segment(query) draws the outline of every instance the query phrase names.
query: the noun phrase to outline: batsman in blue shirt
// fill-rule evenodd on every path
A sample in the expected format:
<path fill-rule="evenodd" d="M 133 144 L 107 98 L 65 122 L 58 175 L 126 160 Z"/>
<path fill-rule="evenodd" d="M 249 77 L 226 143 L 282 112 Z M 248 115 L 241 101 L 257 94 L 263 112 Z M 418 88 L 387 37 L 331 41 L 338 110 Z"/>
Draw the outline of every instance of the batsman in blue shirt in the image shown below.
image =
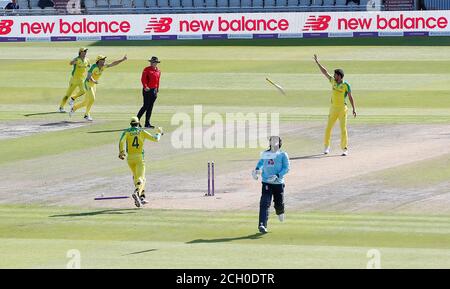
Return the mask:
<path fill-rule="evenodd" d="M 256 180 L 261 176 L 262 182 L 262 193 L 260 201 L 259 221 L 258 228 L 261 233 L 267 233 L 267 225 L 270 207 L 273 196 L 275 210 L 280 221 L 283 222 L 285 218 L 284 193 L 285 182 L 284 177 L 288 172 L 290 167 L 288 154 L 281 150 L 282 142 L 281 138 L 278 136 L 271 136 L 269 140 L 270 144 L 269 149 L 261 153 L 261 157 L 256 166 L 256 168 L 252 173 L 253 178 Z"/>

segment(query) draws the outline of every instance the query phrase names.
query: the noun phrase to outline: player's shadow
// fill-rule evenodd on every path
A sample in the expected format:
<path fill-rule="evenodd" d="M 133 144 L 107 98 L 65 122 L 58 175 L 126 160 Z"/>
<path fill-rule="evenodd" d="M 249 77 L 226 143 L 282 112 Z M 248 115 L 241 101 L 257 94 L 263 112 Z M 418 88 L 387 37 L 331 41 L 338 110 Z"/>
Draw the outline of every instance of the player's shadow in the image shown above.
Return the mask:
<path fill-rule="evenodd" d="M 117 129 L 113 130 L 106 130 L 92 131 L 86 132 L 91 134 L 102 133 L 106 133 L 117 132 L 121 132 L 125 130 L 123 129 Z"/>
<path fill-rule="evenodd" d="M 320 159 L 322 158 L 337 157 L 341 155 L 333 155 L 329 154 L 327 155 L 320 153 L 322 154 L 306 155 L 307 156 L 290 157 L 289 160 L 294 160 L 311 159 Z M 255 161 L 255 159 L 245 159 L 241 160 L 233 160 L 231 161 L 240 162 Z"/>
<path fill-rule="evenodd" d="M 53 111 L 51 112 L 46 112 L 38 113 L 24 114 L 25 117 L 33 116 L 44 115 L 59 114 L 64 114 L 62 113 L 57 111 Z"/>
<path fill-rule="evenodd" d="M 59 122 L 55 122 L 42 124 L 39 126 L 69 126 L 73 124 L 86 123 L 85 121 L 61 121 Z"/>
<path fill-rule="evenodd" d="M 48 216 L 52 218 L 57 217 L 84 217 L 88 216 L 105 215 L 116 215 L 131 214 L 136 213 L 136 209 L 111 209 L 107 210 L 103 210 L 87 212 L 79 213 L 68 214 L 56 215 Z"/>
<path fill-rule="evenodd" d="M 129 253 L 122 256 L 134 255 L 146 253 L 150 252 L 157 251 L 157 249 L 150 249 L 148 250 L 140 251 Z"/>
<path fill-rule="evenodd" d="M 254 234 L 245 236 L 237 237 L 224 238 L 212 239 L 198 239 L 187 242 L 185 243 L 188 244 L 209 243 L 213 243 L 230 242 L 240 240 L 252 240 L 259 239 L 265 234 L 261 233 L 258 233 Z"/>
<path fill-rule="evenodd" d="M 315 154 L 314 155 L 310 155 L 294 157 L 291 157 L 288 159 L 293 160 L 310 159 L 317 159 L 329 157 L 335 157 L 336 155 Z"/>

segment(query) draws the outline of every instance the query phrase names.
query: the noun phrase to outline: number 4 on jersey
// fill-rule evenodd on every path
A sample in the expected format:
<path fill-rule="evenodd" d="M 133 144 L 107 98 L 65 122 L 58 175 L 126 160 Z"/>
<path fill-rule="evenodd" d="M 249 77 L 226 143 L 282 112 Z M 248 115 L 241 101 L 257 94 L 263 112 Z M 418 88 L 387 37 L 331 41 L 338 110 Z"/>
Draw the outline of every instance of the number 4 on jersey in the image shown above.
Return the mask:
<path fill-rule="evenodd" d="M 139 147 L 139 143 L 138 138 L 136 135 L 133 140 L 132 145 L 134 148 L 135 146 L 137 150 Z"/>

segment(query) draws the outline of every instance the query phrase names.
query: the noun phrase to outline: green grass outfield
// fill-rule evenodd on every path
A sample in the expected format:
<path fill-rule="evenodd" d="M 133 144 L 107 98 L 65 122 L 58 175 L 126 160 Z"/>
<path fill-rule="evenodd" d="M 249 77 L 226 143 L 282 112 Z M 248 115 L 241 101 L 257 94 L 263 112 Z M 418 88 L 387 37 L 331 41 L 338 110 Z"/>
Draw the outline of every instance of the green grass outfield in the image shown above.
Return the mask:
<path fill-rule="evenodd" d="M 46 157 L 66 158 L 74 155 L 90 161 L 89 150 L 104 151 L 105 147 L 117 145 L 119 133 L 114 131 L 125 127 L 141 105 L 140 74 L 149 56 L 156 55 L 161 59 L 162 76 L 160 93 L 155 107 L 154 122 L 169 131 L 175 128 L 169 124 L 174 111 L 192 113 L 194 104 L 202 104 L 205 112 L 279 112 L 281 123 L 298 124 L 308 121 L 325 123 L 328 112 L 330 88 L 311 58 L 316 53 L 327 68 L 343 67 L 358 107 L 358 119 L 349 119 L 349 124 L 386 124 L 409 123 L 417 124 L 450 123 L 450 37 L 394 38 L 377 39 L 317 39 L 266 41 L 184 41 L 49 43 L 0 43 L 0 123 L 44 121 L 50 123 L 70 120 L 67 115 L 54 114 L 66 89 L 71 69 L 68 63 L 76 54 L 79 46 L 88 46 L 91 61 L 98 54 L 106 54 L 110 61 L 128 55 L 128 61 L 105 72 L 100 81 L 92 114 L 95 122 L 88 127 L 38 134 L 12 139 L 0 139 L 0 169 L 20 167 L 20 162 Z M 310 268 L 365 268 L 368 261 L 366 254 L 369 249 L 378 249 L 381 253 L 381 268 L 450 268 L 450 216 L 342 214 L 333 212 L 318 212 L 314 213 L 288 212 L 286 223 L 280 224 L 274 217 L 270 222 L 270 233 L 263 236 L 256 235 L 257 211 L 236 213 L 162 210 L 129 210 L 47 207 L 44 200 L 42 206 L 0 204 L 0 268 L 64 268 L 69 260 L 66 255 L 69 249 L 81 251 L 81 267 L 86 268 L 117 267 L 144 268 Z M 183 159 L 174 154 L 162 156 L 151 163 L 152 170 L 174 173 L 187 171 L 186 161 L 207 161 L 213 153 L 218 162 L 229 153 L 243 159 L 254 158 L 258 150 L 202 150 Z M 427 184 L 448 182 L 447 158 L 402 167 L 399 175 L 395 170 L 378 173 L 396 177 L 395 184 L 401 187 L 413 183 L 426 170 Z M 294 154 L 306 153 L 314 144 L 310 139 L 285 139 L 285 148 Z M 125 164 L 117 162 L 98 174 L 126 175 L 129 171 Z M 284 86 L 288 93 L 284 97 L 264 81 L 267 76 Z M 117 156 L 102 154 L 94 161 L 107 163 Z M 71 120 L 81 120 L 81 111 Z"/>
<path fill-rule="evenodd" d="M 367 252 L 371 249 L 379 249 L 382 268 L 450 268 L 450 218 L 441 216 L 427 217 L 423 216 L 316 213 L 288 213 L 286 223 L 281 223 L 272 215 L 269 225 L 271 232 L 263 236 L 256 231 L 257 212 L 239 212 L 233 213 L 189 211 L 121 209 L 98 209 L 54 208 L 31 206 L 4 206 L 0 207 L 0 268 L 65 268 L 70 259 L 66 256 L 68 251 L 74 249 L 81 252 L 81 268 L 288 268 L 366 268 L 368 261 Z"/>
<path fill-rule="evenodd" d="M 419 38 L 385 38 L 376 42 L 369 39 L 336 39 L 336 46 L 326 46 L 335 43 L 328 40 L 281 40 L 278 47 L 267 41 L 226 41 L 122 42 L 0 43 L 0 121 L 26 121 L 43 120 L 51 122 L 69 120 L 68 115 L 44 114 L 56 110 L 60 100 L 66 89 L 71 69 L 67 62 L 76 55 L 77 47 L 83 45 L 88 47 L 90 60 L 98 54 L 105 54 L 112 60 L 128 55 L 128 61 L 105 72 L 100 81 L 92 114 L 97 122 L 88 128 L 75 129 L 0 141 L 0 151 L 6 152 L 0 163 L 78 151 L 97 145 L 111 144 L 117 141 L 117 133 L 105 133 L 86 136 L 89 131 L 117 130 L 126 126 L 130 116 L 135 114 L 141 105 L 140 74 L 150 55 L 157 55 L 162 61 L 160 66 L 163 71 L 160 94 L 156 104 L 154 122 L 170 131 L 170 120 L 175 111 L 192 113 L 194 104 L 203 104 L 205 112 L 218 112 L 223 115 L 230 111 L 279 112 L 281 122 L 326 121 L 328 112 L 330 87 L 312 60 L 312 54 L 317 53 L 325 66 L 331 70 L 336 67 L 344 67 L 347 81 L 351 84 L 358 109 L 359 117 L 355 120 L 350 118 L 349 123 L 369 124 L 418 123 L 450 123 L 450 42 L 448 37 Z M 267 75 L 284 86 L 288 92 L 287 96 L 282 96 L 264 80 Z M 82 119 L 81 111 L 72 120 Z"/>

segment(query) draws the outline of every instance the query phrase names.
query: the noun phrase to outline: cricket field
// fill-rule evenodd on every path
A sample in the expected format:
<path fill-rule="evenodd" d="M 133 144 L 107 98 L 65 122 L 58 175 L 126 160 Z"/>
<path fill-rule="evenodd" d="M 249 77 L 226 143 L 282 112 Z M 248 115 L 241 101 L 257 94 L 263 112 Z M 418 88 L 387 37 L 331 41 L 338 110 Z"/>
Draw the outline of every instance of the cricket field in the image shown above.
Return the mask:
<path fill-rule="evenodd" d="M 450 37 L 389 38 L 329 39 L 199 41 L 4 43 L 0 47 L 0 268 L 65 268 L 73 266 L 74 255 L 79 256 L 78 266 L 85 268 L 450 268 Z M 226 121 L 227 113 L 278 115 L 283 148 L 291 158 L 291 170 L 286 179 L 286 222 L 280 223 L 272 210 L 267 235 L 257 233 L 260 185 L 250 177 L 263 148 L 175 148 L 171 134 L 178 128 L 172 117 L 182 114 L 193 117 L 194 109 L 201 109 L 203 116 L 213 115 Z M 149 57 L 158 56 L 162 73 L 160 90 L 151 122 L 167 131 L 159 143 L 146 142 L 147 196 L 150 202 L 145 209 L 135 209 L 132 200 L 94 201 L 97 196 L 131 195 L 133 187 L 127 163 L 118 159 L 118 142 L 120 135 L 142 104 L 140 77 Z M 93 122 L 84 122 L 82 110 L 71 116 L 56 112 L 67 87 L 71 70 L 68 62 L 75 57 L 80 46 L 87 46 L 90 60 L 103 53 L 109 61 L 128 55 L 127 61 L 104 72 L 99 84 L 92 112 Z M 334 130 L 331 155 L 321 155 L 330 99 L 330 86 L 313 61 L 313 54 L 318 54 L 322 64 L 330 70 L 342 67 L 356 102 L 358 117 L 348 117 L 350 156 L 340 157 L 338 124 Z M 216 163 L 215 197 L 207 197 L 207 161 Z M 267 76 L 287 90 L 284 96 L 266 82 Z"/>

